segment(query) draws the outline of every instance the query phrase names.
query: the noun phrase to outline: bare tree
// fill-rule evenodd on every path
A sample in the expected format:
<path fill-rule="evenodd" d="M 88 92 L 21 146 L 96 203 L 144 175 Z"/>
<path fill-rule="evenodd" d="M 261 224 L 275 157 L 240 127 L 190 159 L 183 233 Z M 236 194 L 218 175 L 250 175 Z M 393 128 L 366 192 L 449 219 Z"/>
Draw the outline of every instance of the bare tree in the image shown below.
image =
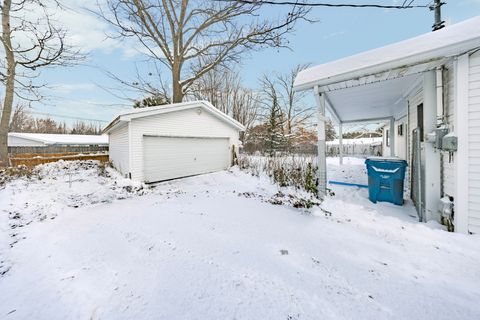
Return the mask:
<path fill-rule="evenodd" d="M 51 118 L 35 118 L 29 113 L 25 104 L 21 104 L 16 107 L 11 118 L 9 129 L 10 132 L 42 133 L 59 133 L 63 134 L 68 133 L 67 127 L 65 122 L 58 122 Z"/>
<path fill-rule="evenodd" d="M 172 102 L 180 102 L 193 84 L 197 80 L 219 65 L 238 61 L 248 51 L 265 47 L 286 47 L 285 35 L 292 31 L 296 21 L 303 19 L 310 9 L 303 7 L 292 6 L 284 16 L 276 20 L 261 17 L 264 13 L 262 3 L 244 3 L 235 1 L 187 0 L 108 0 L 106 8 L 99 3 L 99 15 L 116 27 L 119 37 L 134 38 L 141 44 L 146 55 L 155 61 L 167 67 L 171 75 Z"/>
<path fill-rule="evenodd" d="M 32 125 L 33 120 L 26 110 L 26 105 L 17 105 L 11 117 L 11 120 L 9 126 L 9 132 L 28 132 L 28 130 Z"/>
<path fill-rule="evenodd" d="M 135 71 L 128 79 L 124 76 L 119 76 L 112 72 L 104 69 L 105 74 L 120 86 L 112 86 L 110 87 L 102 86 L 100 87 L 117 98 L 127 101 L 132 104 L 136 108 L 148 107 L 158 105 L 168 104 L 172 102 L 170 89 L 163 78 L 158 64 L 152 62 L 147 65 L 148 72 L 144 75 L 138 63 L 135 63 Z M 141 98 L 131 98 L 139 96 Z"/>
<path fill-rule="evenodd" d="M 30 114 L 25 104 L 21 104 L 16 107 L 13 113 L 9 128 L 10 132 L 42 133 L 73 134 L 86 134 L 97 135 L 101 134 L 102 129 L 100 124 L 97 124 L 93 122 L 86 122 L 82 120 L 77 120 L 69 129 L 65 122 L 60 122 L 49 117 L 45 118 L 36 118 Z"/>
<path fill-rule="evenodd" d="M 294 90 L 294 82 L 299 72 L 308 67 L 308 65 L 297 65 L 289 72 L 285 74 L 281 74 L 276 76 L 279 88 L 281 99 L 280 105 L 285 115 L 285 132 L 287 135 L 291 135 L 295 129 L 306 124 L 312 117 L 314 113 L 314 106 L 310 106 L 303 104 L 303 100 L 308 92 L 306 91 L 298 92 Z"/>
<path fill-rule="evenodd" d="M 88 123 L 83 121 L 77 120 L 73 125 L 71 130 L 70 131 L 71 134 L 92 135 L 98 135 L 101 133 L 102 129 L 100 125 L 96 125 L 92 123 Z"/>
<path fill-rule="evenodd" d="M 0 60 L 0 80 L 5 88 L 0 125 L 0 163 L 6 164 L 8 160 L 8 131 L 15 95 L 22 99 L 37 100 L 41 98 L 39 91 L 44 85 L 40 84 L 35 84 L 33 80 L 39 75 L 39 69 L 49 66 L 60 65 L 65 65 L 77 60 L 81 56 L 65 43 L 66 34 L 63 29 L 55 25 L 52 16 L 48 10 L 47 3 L 56 5 L 59 9 L 59 2 L 44 0 L 4 0 L 0 3 L 2 32 L 0 39 L 5 55 L 5 60 Z"/>
<path fill-rule="evenodd" d="M 219 110 L 231 116 L 245 126 L 247 130 L 251 127 L 258 118 L 259 108 L 259 102 L 258 95 L 252 90 L 244 87 L 241 82 L 241 79 L 237 72 L 223 66 L 217 66 L 195 82 L 191 89 L 190 95 L 197 100 L 206 100 L 212 103 Z"/>
<path fill-rule="evenodd" d="M 241 89 L 234 93 L 234 100 L 235 102 L 232 107 L 232 117 L 244 125 L 247 131 L 254 125 L 258 118 L 259 114 L 260 104 L 258 98 L 258 94 L 253 91 L 248 89 L 240 88 Z"/>

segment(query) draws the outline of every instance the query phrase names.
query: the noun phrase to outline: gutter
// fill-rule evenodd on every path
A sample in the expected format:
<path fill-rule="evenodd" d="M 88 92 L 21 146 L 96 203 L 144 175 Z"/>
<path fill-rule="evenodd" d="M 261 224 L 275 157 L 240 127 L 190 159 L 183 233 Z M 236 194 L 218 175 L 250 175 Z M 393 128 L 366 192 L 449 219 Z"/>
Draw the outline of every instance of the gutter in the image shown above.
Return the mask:
<path fill-rule="evenodd" d="M 120 122 L 120 116 L 118 116 L 113 120 L 104 128 L 104 130 L 103 128 L 101 133 L 104 134 L 108 134 L 109 131 L 119 122 Z"/>

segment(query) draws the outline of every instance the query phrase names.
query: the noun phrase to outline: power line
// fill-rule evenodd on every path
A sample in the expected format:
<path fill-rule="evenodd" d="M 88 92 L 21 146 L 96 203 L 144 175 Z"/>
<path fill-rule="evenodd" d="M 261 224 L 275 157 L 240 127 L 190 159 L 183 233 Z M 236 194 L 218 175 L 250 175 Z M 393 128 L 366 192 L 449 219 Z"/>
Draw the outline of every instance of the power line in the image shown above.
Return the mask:
<path fill-rule="evenodd" d="M 414 0 L 410 1 L 409 5 L 391 5 L 369 4 L 355 4 L 347 3 L 337 4 L 316 2 L 312 2 L 288 1 L 258 0 L 217 0 L 215 1 L 232 2 L 238 2 L 246 4 L 258 4 L 279 5 L 298 6 L 321 7 L 340 7 L 363 8 L 371 8 L 394 9 L 402 9 L 425 8 L 429 7 L 426 5 L 412 5 Z"/>
<path fill-rule="evenodd" d="M 29 114 L 41 115 L 51 117 L 56 117 L 70 119 L 87 121 L 98 122 L 108 123 L 109 121 L 104 120 L 87 118 L 79 117 L 67 116 L 56 114 L 49 113 L 45 113 L 33 111 L 28 111 Z"/>

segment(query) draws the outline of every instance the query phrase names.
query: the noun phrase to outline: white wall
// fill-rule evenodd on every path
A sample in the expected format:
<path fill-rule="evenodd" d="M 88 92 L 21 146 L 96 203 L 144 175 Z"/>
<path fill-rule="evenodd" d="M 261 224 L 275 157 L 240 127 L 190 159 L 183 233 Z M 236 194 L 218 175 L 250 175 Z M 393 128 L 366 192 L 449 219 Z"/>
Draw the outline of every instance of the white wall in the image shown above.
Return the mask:
<path fill-rule="evenodd" d="M 131 167 L 130 171 L 134 180 L 143 180 L 143 136 L 147 135 L 197 137 L 228 137 L 230 146 L 234 145 L 238 153 L 239 137 L 239 131 L 202 108 L 202 112 L 198 114 L 198 108 L 186 109 L 188 110 L 177 111 L 151 116 L 131 120 L 131 136 Z"/>
<path fill-rule="evenodd" d="M 109 134 L 109 159 L 113 164 L 116 169 L 125 176 L 129 174 L 129 146 L 128 123 L 127 123 L 120 126 L 111 132 Z"/>
<path fill-rule="evenodd" d="M 420 83 L 419 86 L 416 90 L 414 90 L 407 100 L 408 105 L 407 122 L 407 129 L 406 133 L 407 145 L 406 149 L 407 153 L 407 159 L 408 167 L 406 173 L 406 184 L 405 188 L 409 197 L 411 197 L 411 181 L 413 165 L 412 164 L 412 139 L 413 135 L 412 133 L 415 128 L 417 128 L 417 106 L 423 102 L 423 89 Z"/>
<path fill-rule="evenodd" d="M 444 99 L 444 111 L 446 116 L 445 120 L 450 132 L 455 132 L 454 121 L 455 121 L 454 114 L 455 82 L 454 75 L 453 62 L 445 66 L 443 81 Z M 443 151 L 441 152 L 442 188 L 442 196 L 446 196 L 455 197 L 455 157 L 451 157 L 449 153 Z"/>
<path fill-rule="evenodd" d="M 468 231 L 475 233 L 480 233 L 480 52 L 478 51 L 470 56 L 469 64 L 468 85 L 468 125 L 468 140 Z"/>

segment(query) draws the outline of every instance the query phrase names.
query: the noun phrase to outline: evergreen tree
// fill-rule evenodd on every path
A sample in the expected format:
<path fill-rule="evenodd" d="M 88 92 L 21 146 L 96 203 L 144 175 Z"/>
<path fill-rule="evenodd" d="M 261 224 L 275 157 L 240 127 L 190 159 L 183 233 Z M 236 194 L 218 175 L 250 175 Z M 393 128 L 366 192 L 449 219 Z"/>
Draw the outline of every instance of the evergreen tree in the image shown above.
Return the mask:
<path fill-rule="evenodd" d="M 272 94 L 271 106 L 267 123 L 267 127 L 265 141 L 265 149 L 268 154 L 272 156 L 278 151 L 283 150 L 286 144 L 286 138 L 283 131 L 284 118 L 280 108 L 276 94 Z"/>
<path fill-rule="evenodd" d="M 325 124 L 325 131 L 326 141 L 333 141 L 336 137 L 336 132 L 332 122 L 329 118 L 328 120 Z"/>

